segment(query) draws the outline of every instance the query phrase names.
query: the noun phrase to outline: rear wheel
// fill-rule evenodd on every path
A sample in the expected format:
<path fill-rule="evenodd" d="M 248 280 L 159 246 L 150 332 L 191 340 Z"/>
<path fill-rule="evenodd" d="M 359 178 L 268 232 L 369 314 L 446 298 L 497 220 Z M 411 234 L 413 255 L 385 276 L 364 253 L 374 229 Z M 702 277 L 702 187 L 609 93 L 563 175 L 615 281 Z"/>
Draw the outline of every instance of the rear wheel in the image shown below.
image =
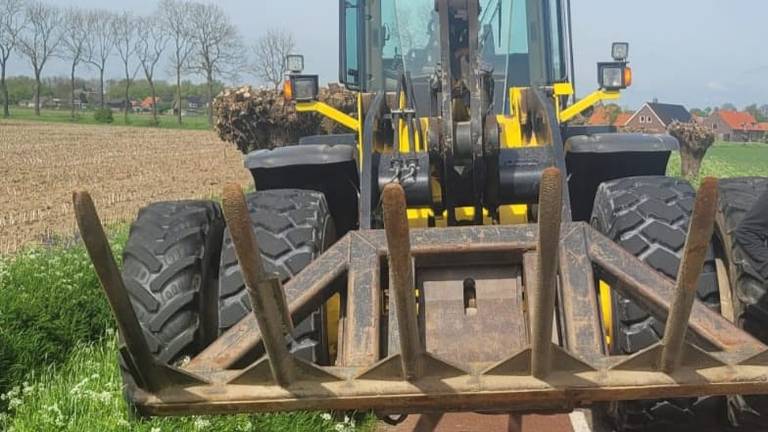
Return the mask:
<path fill-rule="evenodd" d="M 734 240 L 733 234 L 746 214 L 768 187 L 768 178 L 759 177 L 725 179 L 720 181 L 719 207 L 716 221 L 717 257 L 722 259 L 727 276 L 728 283 L 730 287 L 733 306 L 732 315 L 736 324 L 765 343 L 768 343 L 768 281 L 764 280 L 756 269 L 751 259 Z M 768 396 L 737 396 L 729 397 L 728 412 L 731 422 L 748 430 L 768 430 Z"/>
<path fill-rule="evenodd" d="M 285 189 L 261 191 L 247 194 L 246 199 L 254 232 L 260 248 L 266 272 L 278 274 L 283 283 L 297 274 L 336 240 L 336 230 L 324 194 L 307 190 Z M 228 230 L 225 230 L 221 258 L 218 297 L 219 308 L 218 325 L 220 332 L 226 331 L 250 312 L 251 307 L 235 252 Z M 327 364 L 330 356 L 325 311 L 323 307 L 295 327 L 291 350 L 302 358 L 316 363 Z"/>
<path fill-rule="evenodd" d="M 695 196 L 695 192 L 687 181 L 661 176 L 623 178 L 601 184 L 596 194 L 591 221 L 592 226 L 658 271 L 671 279 L 676 278 Z M 724 400 L 720 397 L 686 398 L 619 402 L 610 404 L 606 414 L 619 431 L 670 430 L 693 426 L 712 427 L 724 418 Z M 615 290 L 611 290 L 608 304 L 612 305 L 611 341 L 610 348 L 612 354 L 632 354 L 660 340 L 663 334 L 664 323 L 630 299 L 622 296 Z M 704 266 L 697 293 L 698 299 L 713 309 L 719 310 L 719 295 L 713 252 L 709 253 Z"/>

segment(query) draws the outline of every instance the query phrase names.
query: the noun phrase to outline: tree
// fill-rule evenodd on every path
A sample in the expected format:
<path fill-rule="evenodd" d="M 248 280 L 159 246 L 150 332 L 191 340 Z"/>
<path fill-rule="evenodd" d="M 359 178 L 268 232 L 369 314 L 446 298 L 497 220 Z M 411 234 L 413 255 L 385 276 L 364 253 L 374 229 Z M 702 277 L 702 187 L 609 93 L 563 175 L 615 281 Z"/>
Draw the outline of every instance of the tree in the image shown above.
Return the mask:
<path fill-rule="evenodd" d="M 62 56 L 70 60 L 70 91 L 71 119 L 75 120 L 76 80 L 76 70 L 78 65 L 87 60 L 87 44 L 88 36 L 86 30 L 86 15 L 80 10 L 72 8 L 65 11 L 64 18 L 62 36 Z"/>
<path fill-rule="evenodd" d="M 737 111 L 737 109 L 735 105 L 731 103 L 723 103 L 725 104 L 721 105 L 720 109 L 724 111 Z"/>
<path fill-rule="evenodd" d="M 768 120 L 763 114 L 763 113 L 760 109 L 757 104 L 752 104 L 744 108 L 744 112 L 745 111 L 749 113 L 759 122 L 763 122 L 767 120 Z"/>
<path fill-rule="evenodd" d="M 35 83 L 35 96 L 34 101 L 35 115 L 40 116 L 40 91 L 42 71 L 49 59 L 56 53 L 61 41 L 60 30 L 62 20 L 60 11 L 55 7 L 36 1 L 27 5 L 25 9 L 25 15 L 28 25 L 19 38 L 19 46 L 21 51 L 27 58 L 33 68 Z"/>
<path fill-rule="evenodd" d="M 182 123 L 182 103 L 181 84 L 182 72 L 188 63 L 188 60 L 194 48 L 192 36 L 194 31 L 191 27 L 191 11 L 192 7 L 189 2 L 182 0 L 161 0 L 160 5 L 160 14 L 169 37 L 171 48 L 171 67 L 175 73 L 176 79 L 176 93 L 177 121 L 180 126 Z"/>
<path fill-rule="evenodd" d="M 714 143 L 715 139 L 714 132 L 709 127 L 696 123 L 683 123 L 675 121 L 668 128 L 669 134 L 676 138 L 680 144 L 681 166 L 681 172 L 684 177 L 691 179 L 696 178 L 699 173 L 703 159 L 709 147 Z"/>
<path fill-rule="evenodd" d="M 128 114 L 130 110 L 130 97 L 129 93 L 132 80 L 138 70 L 136 67 L 131 74 L 131 61 L 136 51 L 136 44 L 135 42 L 137 34 L 136 28 L 137 21 L 129 12 L 124 12 L 114 18 L 112 24 L 114 41 L 116 49 L 122 61 L 125 76 L 124 93 L 124 113 L 126 125 L 128 122 Z"/>
<path fill-rule="evenodd" d="M 99 81 L 100 107 L 104 108 L 105 104 L 104 95 L 104 76 L 107 62 L 113 51 L 115 45 L 115 41 L 112 26 L 115 15 L 109 11 L 101 10 L 93 10 L 88 13 L 86 28 L 88 35 L 87 45 L 88 53 L 88 62 L 98 69 L 99 73 Z"/>
<path fill-rule="evenodd" d="M 256 76 L 265 82 L 273 85 L 275 90 L 278 90 L 284 78 L 284 74 L 287 67 L 285 58 L 289 53 L 290 55 L 295 47 L 295 40 L 292 33 L 284 30 L 274 29 L 269 29 L 267 33 L 258 40 L 253 48 L 255 56 L 255 62 L 253 66 Z"/>
<path fill-rule="evenodd" d="M 9 93 L 6 81 L 6 68 L 11 55 L 17 47 L 19 37 L 25 25 L 25 17 L 23 0 L 0 0 L 0 88 L 2 89 L 3 103 L 3 117 L 10 117 L 9 104 Z"/>
<path fill-rule="evenodd" d="M 138 32 L 135 49 L 137 57 L 151 91 L 153 123 L 158 125 L 157 110 L 157 104 L 158 100 L 154 77 L 155 69 L 167 44 L 167 35 L 163 28 L 160 20 L 153 17 L 140 17 L 137 26 L 142 30 Z"/>
<path fill-rule="evenodd" d="M 223 75 L 234 76 L 241 69 L 242 45 L 238 30 L 231 22 L 229 18 L 220 7 L 214 4 L 194 4 L 191 9 L 191 22 L 195 30 L 192 34 L 195 49 L 192 57 L 191 68 L 203 75 L 206 81 L 206 98 L 208 102 L 207 110 L 209 127 L 213 128 L 213 113 L 212 109 L 213 93 L 213 88 L 215 77 Z"/>

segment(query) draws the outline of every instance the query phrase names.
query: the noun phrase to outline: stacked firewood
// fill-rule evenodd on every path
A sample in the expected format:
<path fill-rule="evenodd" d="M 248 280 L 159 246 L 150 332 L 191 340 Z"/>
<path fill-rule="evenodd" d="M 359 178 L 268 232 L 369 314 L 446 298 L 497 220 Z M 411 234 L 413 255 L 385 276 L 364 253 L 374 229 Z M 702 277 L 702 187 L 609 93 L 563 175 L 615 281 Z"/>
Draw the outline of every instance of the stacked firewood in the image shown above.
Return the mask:
<path fill-rule="evenodd" d="M 259 149 L 269 149 L 296 143 L 300 137 L 321 134 L 350 132 L 342 126 L 317 114 L 311 113 L 296 113 L 294 102 L 284 100 L 282 92 L 266 89 L 257 89 L 250 86 L 245 86 L 235 89 L 226 89 L 214 99 L 213 106 L 215 120 L 215 129 L 222 140 L 236 145 L 239 150 L 244 153 Z M 348 91 L 339 85 L 332 84 L 321 89 L 318 99 L 348 114 L 356 114 L 356 94 Z"/>

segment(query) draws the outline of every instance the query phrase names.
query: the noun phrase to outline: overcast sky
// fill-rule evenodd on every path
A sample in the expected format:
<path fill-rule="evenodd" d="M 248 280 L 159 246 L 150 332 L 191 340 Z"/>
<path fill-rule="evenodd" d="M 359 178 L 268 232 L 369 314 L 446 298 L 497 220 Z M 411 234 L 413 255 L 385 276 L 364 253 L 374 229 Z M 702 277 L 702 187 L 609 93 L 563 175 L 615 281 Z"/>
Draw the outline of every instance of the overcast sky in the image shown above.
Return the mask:
<path fill-rule="evenodd" d="M 596 62 L 610 60 L 610 43 L 615 40 L 630 41 L 630 58 L 634 72 L 634 85 L 624 94 L 620 104 L 634 108 L 654 98 L 664 101 L 682 103 L 690 107 L 717 105 L 730 101 L 740 107 L 754 102 L 768 104 L 768 26 L 768 0 L 619 0 L 572 0 L 576 67 L 576 80 L 579 96 L 596 87 Z M 216 0 L 229 14 L 247 41 L 252 42 L 269 27 L 292 28 L 297 40 L 297 51 L 304 54 L 307 72 L 318 72 L 324 81 L 336 81 L 338 75 L 337 0 Z M 49 0 L 60 6 L 99 7 L 117 10 L 128 8 L 136 14 L 148 14 L 154 11 L 157 0 Z M 65 75 L 67 70 L 63 62 L 54 61 L 43 74 Z M 29 74 L 28 66 L 15 59 L 10 74 Z M 116 64 L 109 76 L 119 76 Z M 256 81 L 253 77 L 244 76 L 242 81 Z M 80 74 L 94 76 L 93 70 Z"/>

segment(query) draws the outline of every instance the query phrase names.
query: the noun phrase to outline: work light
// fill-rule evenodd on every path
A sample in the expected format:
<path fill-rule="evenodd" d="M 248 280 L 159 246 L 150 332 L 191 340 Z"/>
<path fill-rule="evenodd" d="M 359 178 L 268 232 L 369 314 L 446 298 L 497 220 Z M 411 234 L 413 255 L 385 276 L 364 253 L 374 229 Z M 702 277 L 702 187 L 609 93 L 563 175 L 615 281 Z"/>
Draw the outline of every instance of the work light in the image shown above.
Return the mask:
<path fill-rule="evenodd" d="M 612 57 L 615 61 L 619 62 L 623 62 L 628 59 L 629 45 L 627 42 L 614 42 L 612 45 Z"/>
<path fill-rule="evenodd" d="M 303 55 L 291 54 L 286 56 L 286 66 L 288 71 L 292 73 L 297 74 L 302 72 L 304 68 L 304 59 Z"/>
<path fill-rule="evenodd" d="M 631 85 L 631 78 L 632 80 L 631 70 L 625 62 L 608 62 L 606 63 L 598 63 L 598 83 L 602 89 L 613 91 L 626 88 Z"/>
<path fill-rule="evenodd" d="M 290 81 L 293 99 L 298 102 L 306 102 L 316 100 L 319 90 L 319 82 L 318 75 L 290 75 Z"/>

